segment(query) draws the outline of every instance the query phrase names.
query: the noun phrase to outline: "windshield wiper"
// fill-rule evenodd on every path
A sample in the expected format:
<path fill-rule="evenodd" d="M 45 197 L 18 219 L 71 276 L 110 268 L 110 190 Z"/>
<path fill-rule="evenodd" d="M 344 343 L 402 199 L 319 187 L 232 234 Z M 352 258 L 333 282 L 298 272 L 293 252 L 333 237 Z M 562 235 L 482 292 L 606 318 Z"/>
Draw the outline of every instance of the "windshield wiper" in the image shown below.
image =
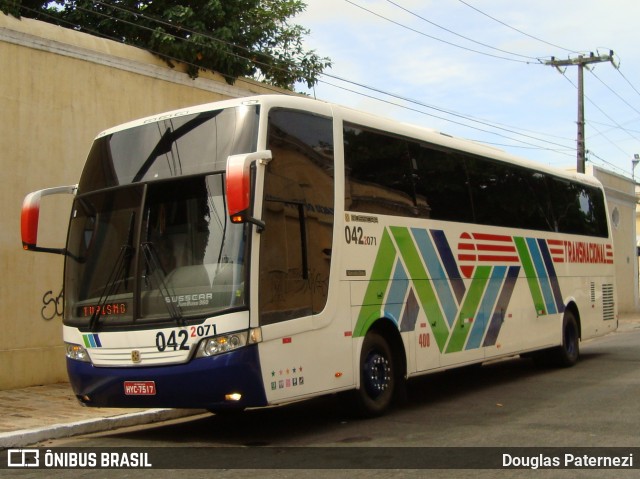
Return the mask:
<path fill-rule="evenodd" d="M 125 288 L 127 284 L 132 252 L 133 233 L 135 221 L 135 212 L 132 212 L 129 223 L 129 227 L 127 235 L 127 242 L 121 246 L 120 250 L 105 286 L 102 291 L 96 307 L 92 314 L 89 323 L 89 329 L 94 332 L 98 324 L 98 317 L 102 312 L 108 300 L 116 291 L 118 287 L 118 280 L 125 274 Z"/>
<path fill-rule="evenodd" d="M 178 304 L 174 303 L 171 298 L 176 295 L 170 291 L 164 278 L 166 276 L 151 242 L 143 242 L 141 245 L 146 264 L 149 269 L 149 274 L 155 276 L 161 295 L 165 298 L 164 303 L 172 319 L 176 320 L 180 325 L 184 325 L 183 316 Z"/>

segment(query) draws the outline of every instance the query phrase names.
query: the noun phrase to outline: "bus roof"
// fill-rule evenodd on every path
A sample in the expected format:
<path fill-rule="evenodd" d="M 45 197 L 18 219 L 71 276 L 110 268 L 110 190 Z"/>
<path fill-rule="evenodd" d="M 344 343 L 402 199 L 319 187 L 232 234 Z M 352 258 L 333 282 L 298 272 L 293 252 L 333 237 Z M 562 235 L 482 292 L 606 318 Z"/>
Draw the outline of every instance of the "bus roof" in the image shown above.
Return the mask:
<path fill-rule="evenodd" d="M 267 108 L 276 107 L 307 109 L 324 112 L 342 120 L 393 134 L 418 140 L 518 165 L 568 179 L 601 187 L 601 183 L 592 176 L 550 166 L 510 154 L 500 149 L 470 140 L 456 137 L 436 130 L 383 117 L 324 101 L 296 95 L 270 94 L 237 98 L 197 105 L 152 115 L 112 127 L 98 134 L 97 138 L 146 124 L 201 112 L 245 105 L 262 105 Z"/>

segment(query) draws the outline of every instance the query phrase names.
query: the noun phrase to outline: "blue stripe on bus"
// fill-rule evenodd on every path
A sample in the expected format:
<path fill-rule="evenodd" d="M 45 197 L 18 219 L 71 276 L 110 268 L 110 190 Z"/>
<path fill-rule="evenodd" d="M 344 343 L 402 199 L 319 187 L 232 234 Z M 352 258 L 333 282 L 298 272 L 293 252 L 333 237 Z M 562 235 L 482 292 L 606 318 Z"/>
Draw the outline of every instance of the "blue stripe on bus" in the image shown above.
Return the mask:
<path fill-rule="evenodd" d="M 89 342 L 91 347 L 94 348 L 96 347 L 96 342 L 93 334 L 89 334 L 88 337 Z"/>
<path fill-rule="evenodd" d="M 477 314 L 475 316 L 465 350 L 466 349 L 475 349 L 480 347 L 487 325 L 490 320 L 494 305 L 503 285 L 507 270 L 507 266 L 496 266 L 493 269 Z"/>
<path fill-rule="evenodd" d="M 407 297 L 405 310 L 404 311 L 400 326 L 400 331 L 403 332 L 410 331 L 414 331 L 416 326 L 417 319 L 420 309 L 417 299 L 414 293 L 413 288 L 411 288 Z"/>
<path fill-rule="evenodd" d="M 449 245 L 443 230 L 429 230 L 433 239 L 443 265 L 446 271 L 453 290 L 457 299 L 457 304 L 462 304 L 462 302 L 466 293 L 466 287 L 460 273 L 457 263 Z"/>
<path fill-rule="evenodd" d="M 508 270 L 506 278 L 498 299 L 496 303 L 489 327 L 486 334 L 483 344 L 484 347 L 488 346 L 492 346 L 496 344 L 497 338 L 502 325 L 505 319 L 505 314 L 507 310 L 514 287 L 520 271 L 520 266 L 510 266 Z"/>
<path fill-rule="evenodd" d="M 438 256 L 426 230 L 413 228 L 412 231 L 417 245 L 428 270 L 431 279 L 435 288 L 437 296 L 444 311 L 443 312 L 450 327 L 455 323 L 458 306 L 455 301 L 444 270 L 438 259 Z"/>
<path fill-rule="evenodd" d="M 538 279 L 543 295 L 546 307 L 546 314 L 555 314 L 557 311 L 555 301 L 547 273 L 540 251 L 538 247 L 538 243 L 535 238 L 526 238 L 527 245 L 537 273 Z"/>
<path fill-rule="evenodd" d="M 408 277 L 400 260 L 398 258 L 390 288 L 385 305 L 385 310 L 398 325 L 400 322 L 402 309 L 404 305 L 406 293 L 409 285 Z"/>
<path fill-rule="evenodd" d="M 560 289 L 559 283 L 553 262 L 548 246 L 548 245 L 544 239 L 538 239 L 538 243 L 549 277 L 558 312 L 563 313 L 565 308 L 563 298 Z"/>
<path fill-rule="evenodd" d="M 102 347 L 102 345 L 98 334 L 93 334 L 94 340 L 96 344 L 97 347 Z"/>

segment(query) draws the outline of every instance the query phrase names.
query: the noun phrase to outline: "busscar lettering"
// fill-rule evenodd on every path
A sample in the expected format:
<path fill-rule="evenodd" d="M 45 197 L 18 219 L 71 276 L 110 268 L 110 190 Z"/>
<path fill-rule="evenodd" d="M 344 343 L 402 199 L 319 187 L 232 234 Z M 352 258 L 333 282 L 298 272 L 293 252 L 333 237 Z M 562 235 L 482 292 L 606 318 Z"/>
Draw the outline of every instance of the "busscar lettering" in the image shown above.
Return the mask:
<path fill-rule="evenodd" d="M 182 307 L 197 306 L 205 306 L 209 304 L 213 299 L 213 293 L 202 293 L 198 294 L 191 294 L 171 296 L 165 296 L 165 302 L 169 304 L 172 303 L 177 304 Z"/>

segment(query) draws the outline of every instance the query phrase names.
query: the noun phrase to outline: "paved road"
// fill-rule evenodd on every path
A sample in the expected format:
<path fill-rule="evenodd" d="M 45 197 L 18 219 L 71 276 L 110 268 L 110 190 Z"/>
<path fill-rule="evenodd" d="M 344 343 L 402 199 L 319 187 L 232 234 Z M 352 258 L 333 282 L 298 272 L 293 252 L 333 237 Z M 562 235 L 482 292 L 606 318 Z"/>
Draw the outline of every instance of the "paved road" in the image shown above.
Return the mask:
<path fill-rule="evenodd" d="M 345 409 L 342 396 L 334 396 L 269 410 L 251 411 L 239 416 L 225 417 L 202 415 L 193 418 L 43 443 L 43 447 L 123 447 L 180 446 L 199 447 L 232 446 L 277 446 L 383 447 L 390 446 L 419 447 L 570 447 L 640 447 L 640 323 L 627 329 L 582 345 L 582 359 L 577 366 L 567 369 L 539 369 L 528 360 L 514 359 L 474 368 L 428 376 L 410 382 L 407 403 L 383 417 L 371 420 L 354 420 Z M 234 477 L 410 477 L 640 477 L 636 469 L 631 471 L 610 470 L 588 471 L 583 470 L 453 471 L 361 471 L 263 471 L 257 476 L 246 471 L 230 470 L 220 472 L 219 478 Z M 197 471 L 161 471 L 153 471 L 156 477 L 201 477 Z M 80 471 L 48 471 L 47 477 L 81 477 Z M 137 477 L 143 471 L 129 471 L 127 477 Z"/>

